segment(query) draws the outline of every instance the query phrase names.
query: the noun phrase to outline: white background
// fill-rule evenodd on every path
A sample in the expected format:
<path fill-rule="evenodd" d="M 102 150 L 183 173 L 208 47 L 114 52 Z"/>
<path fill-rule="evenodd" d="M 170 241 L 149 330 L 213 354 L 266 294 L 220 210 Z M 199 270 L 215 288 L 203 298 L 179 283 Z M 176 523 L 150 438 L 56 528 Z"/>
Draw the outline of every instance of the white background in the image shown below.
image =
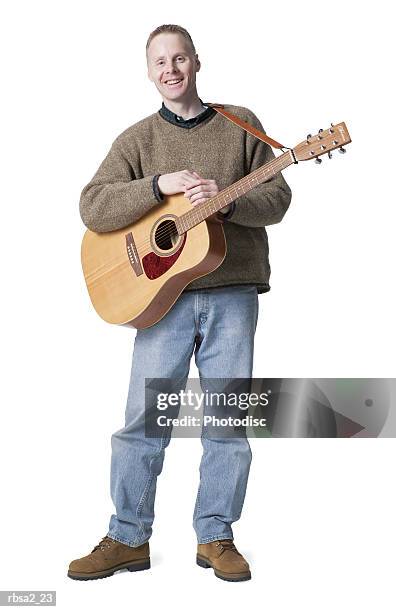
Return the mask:
<path fill-rule="evenodd" d="M 2 324 L 1 447 L 1 589 L 57 589 L 59 610 L 113 605 L 114 609 L 205 608 L 236 610 L 245 605 L 258 610 L 394 610 L 394 517 L 396 513 L 394 489 L 395 440 L 252 440 L 254 455 L 244 513 L 234 528 L 236 544 L 252 564 L 253 581 L 240 584 L 224 583 L 195 565 L 195 535 L 191 525 L 198 480 L 199 440 L 175 440 L 167 452 L 163 474 L 159 477 L 150 572 L 122 572 L 107 580 L 76 582 L 65 577 L 69 561 L 88 553 L 106 532 L 113 508 L 109 495 L 110 437 L 123 423 L 134 332 L 101 322 L 90 305 L 80 266 L 80 244 L 84 230 L 78 211 L 79 195 L 122 130 L 160 108 L 160 96 L 146 75 L 144 46 L 149 33 L 161 23 L 178 23 L 190 30 L 202 63 L 197 92 L 203 100 L 251 107 L 270 136 L 291 146 L 333 122 L 346 121 L 353 141 L 344 157 L 335 152 L 333 160 L 289 167 L 284 174 L 293 191 L 293 202 L 281 225 L 269 227 L 272 292 L 261 296 L 254 373 L 257 377 L 394 377 L 395 313 L 394 99 L 392 94 L 394 41 L 389 2 L 300 2 L 256 3 L 174 2 L 45 1 L 2 3 L 0 34 L 2 63 L 1 192 Z"/>

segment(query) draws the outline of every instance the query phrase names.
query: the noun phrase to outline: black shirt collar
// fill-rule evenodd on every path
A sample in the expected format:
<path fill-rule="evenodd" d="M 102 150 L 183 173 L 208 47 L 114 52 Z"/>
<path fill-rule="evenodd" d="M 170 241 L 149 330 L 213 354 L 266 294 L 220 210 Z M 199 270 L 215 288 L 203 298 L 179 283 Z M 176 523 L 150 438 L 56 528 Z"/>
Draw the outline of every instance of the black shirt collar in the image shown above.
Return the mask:
<path fill-rule="evenodd" d="M 217 113 L 212 107 L 208 107 L 197 116 L 186 120 L 172 112 L 171 110 L 166 107 L 164 103 L 162 103 L 162 107 L 159 111 L 159 113 L 163 118 L 171 123 L 180 127 L 186 128 L 190 128 L 194 127 L 199 124 L 203 121 Z M 201 103 L 204 104 L 200 98 Z"/>

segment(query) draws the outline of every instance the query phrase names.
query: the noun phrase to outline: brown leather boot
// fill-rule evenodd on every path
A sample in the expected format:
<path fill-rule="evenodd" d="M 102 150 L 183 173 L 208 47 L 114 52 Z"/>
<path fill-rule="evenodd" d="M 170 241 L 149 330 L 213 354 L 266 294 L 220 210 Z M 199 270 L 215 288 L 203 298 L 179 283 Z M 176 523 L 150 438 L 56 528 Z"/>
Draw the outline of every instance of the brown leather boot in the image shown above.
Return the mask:
<path fill-rule="evenodd" d="M 237 550 L 231 539 L 226 539 L 203 544 L 198 544 L 197 556 L 196 561 L 199 566 L 205 568 L 212 567 L 216 576 L 227 581 L 245 581 L 250 579 L 251 575 L 249 565 L 242 555 Z"/>
<path fill-rule="evenodd" d="M 71 562 L 69 566 L 68 576 L 73 579 L 82 580 L 86 580 L 102 578 L 113 575 L 115 571 L 126 568 L 130 571 L 136 571 L 150 569 L 150 558 L 149 543 L 147 542 L 138 547 L 133 548 L 105 536 L 89 555 Z"/>

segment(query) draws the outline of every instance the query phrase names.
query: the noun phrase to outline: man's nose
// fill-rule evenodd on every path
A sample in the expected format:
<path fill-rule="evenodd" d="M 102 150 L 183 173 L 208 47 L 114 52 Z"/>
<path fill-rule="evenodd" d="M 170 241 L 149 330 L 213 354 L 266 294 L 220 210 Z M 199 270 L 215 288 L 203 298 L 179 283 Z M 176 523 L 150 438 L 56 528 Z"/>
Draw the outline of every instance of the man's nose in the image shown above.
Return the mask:
<path fill-rule="evenodd" d="M 175 71 L 176 73 L 177 71 L 177 69 L 175 69 L 175 64 L 174 66 L 173 62 L 170 62 L 166 65 L 165 70 L 167 73 Z"/>

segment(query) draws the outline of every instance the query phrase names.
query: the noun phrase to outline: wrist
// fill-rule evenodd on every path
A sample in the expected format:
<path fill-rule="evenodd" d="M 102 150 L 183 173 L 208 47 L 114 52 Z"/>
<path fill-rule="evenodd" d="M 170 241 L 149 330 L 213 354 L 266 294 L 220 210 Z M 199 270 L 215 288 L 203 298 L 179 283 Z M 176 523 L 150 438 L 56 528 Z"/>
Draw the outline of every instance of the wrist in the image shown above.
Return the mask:
<path fill-rule="evenodd" d="M 162 175 L 158 174 L 153 177 L 153 179 L 152 184 L 154 196 L 158 202 L 163 202 L 164 198 L 164 195 L 160 189 L 159 184 L 159 180 L 161 176 Z"/>
<path fill-rule="evenodd" d="M 234 212 L 235 208 L 235 201 L 234 201 L 230 203 L 230 204 L 223 208 L 219 211 L 223 217 L 224 220 L 227 220 L 231 218 Z"/>

